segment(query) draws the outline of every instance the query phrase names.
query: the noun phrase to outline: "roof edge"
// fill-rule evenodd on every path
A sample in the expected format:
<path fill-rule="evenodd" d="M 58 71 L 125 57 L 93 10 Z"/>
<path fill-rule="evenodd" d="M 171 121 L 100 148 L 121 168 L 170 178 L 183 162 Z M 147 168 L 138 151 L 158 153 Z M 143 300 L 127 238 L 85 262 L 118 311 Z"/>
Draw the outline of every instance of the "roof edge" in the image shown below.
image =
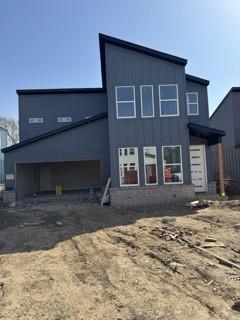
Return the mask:
<path fill-rule="evenodd" d="M 101 93 L 106 92 L 105 88 L 101 87 L 97 87 L 99 88 L 69 88 L 43 89 L 20 89 L 16 90 L 17 94 L 20 95 L 30 95 L 49 94 L 56 94 L 75 93 Z"/>
<path fill-rule="evenodd" d="M 200 84 L 207 86 L 209 85 L 210 81 L 205 79 L 201 78 L 188 74 L 186 74 L 186 80 L 194 82 Z"/>
<path fill-rule="evenodd" d="M 225 131 L 210 127 L 201 125 L 196 123 L 189 122 L 187 126 L 189 127 L 187 128 L 195 128 L 193 127 L 197 128 L 210 129 L 215 133 L 221 136 L 225 136 L 226 132 Z"/>
<path fill-rule="evenodd" d="M 81 120 L 63 127 L 44 133 L 40 135 L 23 141 L 6 148 L 3 148 L 1 151 L 4 153 L 17 149 L 21 147 L 47 138 L 58 134 L 75 128 L 79 126 L 83 125 L 99 120 L 108 116 L 108 112 L 104 112 L 91 117 L 87 119 Z"/>

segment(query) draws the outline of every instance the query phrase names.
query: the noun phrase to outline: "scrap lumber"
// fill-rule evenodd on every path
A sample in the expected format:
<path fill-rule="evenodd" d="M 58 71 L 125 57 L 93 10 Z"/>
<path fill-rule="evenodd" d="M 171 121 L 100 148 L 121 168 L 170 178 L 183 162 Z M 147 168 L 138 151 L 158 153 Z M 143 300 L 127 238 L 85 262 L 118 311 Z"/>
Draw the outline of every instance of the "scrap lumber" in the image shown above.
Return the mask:
<path fill-rule="evenodd" d="M 101 200 L 101 207 L 106 201 L 106 196 L 111 182 L 111 178 L 109 177 L 107 181 L 107 183 L 104 191 L 103 196 Z"/>

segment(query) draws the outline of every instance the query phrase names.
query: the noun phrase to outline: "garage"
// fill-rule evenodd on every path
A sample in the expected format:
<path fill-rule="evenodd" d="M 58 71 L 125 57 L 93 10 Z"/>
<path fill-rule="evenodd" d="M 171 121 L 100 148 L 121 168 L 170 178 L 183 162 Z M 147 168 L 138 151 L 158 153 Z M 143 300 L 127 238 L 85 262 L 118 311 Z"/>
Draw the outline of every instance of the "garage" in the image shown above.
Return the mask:
<path fill-rule="evenodd" d="M 19 199 L 35 193 L 39 193 L 54 192 L 57 185 L 61 185 L 63 192 L 66 191 L 80 190 L 92 188 L 97 188 L 101 187 L 101 166 L 99 160 L 85 160 L 83 161 L 74 161 L 58 162 L 42 163 L 16 164 L 16 180 L 17 198 Z"/>

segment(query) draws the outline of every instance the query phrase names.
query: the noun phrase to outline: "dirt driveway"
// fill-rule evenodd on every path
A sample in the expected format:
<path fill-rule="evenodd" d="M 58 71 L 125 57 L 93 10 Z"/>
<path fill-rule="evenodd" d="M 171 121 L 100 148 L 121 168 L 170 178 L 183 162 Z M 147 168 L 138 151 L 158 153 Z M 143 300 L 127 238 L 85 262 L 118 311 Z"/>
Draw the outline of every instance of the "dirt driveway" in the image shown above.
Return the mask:
<path fill-rule="evenodd" d="M 207 250 L 240 265 L 240 230 L 232 226 L 239 224 L 240 207 L 231 208 L 224 206 L 207 208 L 196 211 L 180 204 L 174 207 L 131 210 L 114 209 L 87 202 L 71 203 L 58 202 L 8 208 L 0 207 L 0 319 L 13 320 L 17 319 L 28 320 L 109 320 L 149 320 L 164 319 L 168 320 L 209 319 L 223 320 L 240 319 L 240 312 L 231 308 L 236 301 L 240 300 L 240 270 L 219 263 L 216 259 L 195 250 L 195 245 L 203 247 L 213 242 L 205 242 L 205 236 L 216 238 L 218 244 L 226 246 L 209 248 Z M 162 222 L 162 216 L 174 216 L 177 220 L 166 224 Z"/>

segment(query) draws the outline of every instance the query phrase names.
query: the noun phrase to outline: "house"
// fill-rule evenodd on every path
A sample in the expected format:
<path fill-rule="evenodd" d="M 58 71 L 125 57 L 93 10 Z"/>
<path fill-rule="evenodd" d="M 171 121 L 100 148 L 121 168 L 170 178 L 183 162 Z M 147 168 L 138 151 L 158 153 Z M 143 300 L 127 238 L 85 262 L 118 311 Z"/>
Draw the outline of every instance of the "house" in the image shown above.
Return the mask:
<path fill-rule="evenodd" d="M 223 141 L 224 148 L 239 147 L 240 145 L 240 125 L 239 121 L 240 117 L 240 107 L 239 109 L 240 101 L 240 87 L 232 87 L 219 105 L 213 113 L 210 118 L 210 125 L 214 127 L 219 127 L 223 129 L 227 134 L 223 137 L 222 143 Z"/>
<path fill-rule="evenodd" d="M 139 205 L 168 202 L 180 199 L 191 199 L 195 192 L 208 192 L 215 183 L 208 178 L 209 146 L 217 144 L 220 163 L 222 158 L 221 140 L 224 135 L 224 131 L 209 127 L 207 80 L 185 74 L 187 60 L 108 36 L 99 34 L 102 88 L 16 90 L 19 98 L 20 143 L 4 149 L 6 160 L 6 190 L 5 199 L 20 199 L 30 194 L 55 190 L 56 185 L 62 185 L 63 190 L 71 190 L 103 186 L 111 176 L 110 200 L 113 205 Z M 221 171 L 219 176 L 224 177 Z"/>
<path fill-rule="evenodd" d="M 0 123 L 0 185 L 3 185 L 4 183 L 4 155 L 1 151 L 1 149 L 6 148 L 7 146 L 8 134 L 7 136 L 7 131 Z"/>
<path fill-rule="evenodd" d="M 239 194 L 240 190 L 240 148 L 240 126 L 239 122 L 240 116 L 240 111 L 239 107 L 240 103 L 240 87 L 232 87 L 219 105 L 213 113 L 210 118 L 210 125 L 217 128 L 219 127 L 223 129 L 226 133 L 222 140 L 223 145 L 224 149 L 224 167 L 226 183 L 231 190 L 230 193 L 233 194 Z M 218 168 L 216 163 L 214 154 L 215 150 L 213 146 L 212 150 L 213 165 L 212 170 L 215 175 L 217 174 Z"/>

